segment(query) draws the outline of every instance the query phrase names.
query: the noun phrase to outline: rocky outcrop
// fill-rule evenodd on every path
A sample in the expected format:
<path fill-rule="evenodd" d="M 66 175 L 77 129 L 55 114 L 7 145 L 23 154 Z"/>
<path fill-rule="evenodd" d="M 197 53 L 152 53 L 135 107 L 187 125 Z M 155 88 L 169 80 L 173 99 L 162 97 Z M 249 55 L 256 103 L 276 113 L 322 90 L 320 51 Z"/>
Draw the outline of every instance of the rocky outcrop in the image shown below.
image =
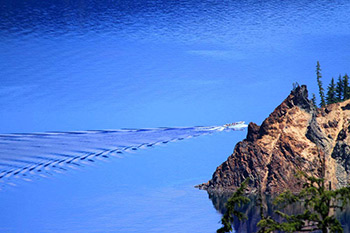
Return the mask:
<path fill-rule="evenodd" d="M 260 127 L 254 123 L 249 124 L 247 138 L 236 144 L 234 151 L 225 162 L 220 165 L 214 173 L 211 180 L 197 187 L 213 192 L 234 191 L 246 178 L 250 178 L 249 190 L 254 193 L 259 188 L 266 193 L 279 193 L 287 189 L 294 191 L 300 190 L 299 180 L 295 176 L 298 171 L 302 171 L 309 175 L 320 177 L 324 175 L 325 179 L 331 181 L 332 187 L 342 187 L 350 182 L 350 139 L 348 135 L 350 130 L 350 100 L 329 105 L 324 108 L 316 109 L 308 98 L 307 88 L 303 85 L 295 88 L 290 94 L 263 122 Z"/>

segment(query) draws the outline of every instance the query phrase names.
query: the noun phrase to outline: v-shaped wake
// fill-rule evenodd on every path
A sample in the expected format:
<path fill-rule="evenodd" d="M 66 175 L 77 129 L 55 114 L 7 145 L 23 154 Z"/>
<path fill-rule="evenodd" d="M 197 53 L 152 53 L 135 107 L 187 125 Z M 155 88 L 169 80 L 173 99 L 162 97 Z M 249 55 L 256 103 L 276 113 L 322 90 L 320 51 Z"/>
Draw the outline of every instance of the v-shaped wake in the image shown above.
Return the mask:
<path fill-rule="evenodd" d="M 123 153 L 170 142 L 226 130 L 244 130 L 247 126 L 243 121 L 222 126 L 200 127 L 157 128 L 145 129 L 98 130 L 92 131 L 62 132 L 35 133 L 23 134 L 0 134 L 0 181 L 6 184 L 13 184 L 14 177 L 23 180 L 30 180 L 36 176 L 44 176 L 51 173 L 51 171 L 60 172 L 64 171 L 71 167 L 78 167 L 84 164 L 92 162 L 97 159 L 107 158 L 111 156 L 115 156 L 119 157 Z"/>

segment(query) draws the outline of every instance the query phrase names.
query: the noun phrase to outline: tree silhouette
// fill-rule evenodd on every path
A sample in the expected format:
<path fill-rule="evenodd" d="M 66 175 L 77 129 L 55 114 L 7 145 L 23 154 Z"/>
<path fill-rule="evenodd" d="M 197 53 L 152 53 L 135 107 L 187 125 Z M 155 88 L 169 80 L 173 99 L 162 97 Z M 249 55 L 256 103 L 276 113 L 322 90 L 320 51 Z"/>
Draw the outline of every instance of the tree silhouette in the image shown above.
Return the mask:
<path fill-rule="evenodd" d="M 324 90 L 322 86 L 322 83 L 321 78 L 322 78 L 320 65 L 319 62 L 320 61 L 317 61 L 316 70 L 317 77 L 317 81 L 319 89 L 320 101 L 320 107 L 324 107 L 326 105 L 325 101 Z"/>
<path fill-rule="evenodd" d="M 331 82 L 328 87 L 327 96 L 326 95 L 327 104 L 337 103 L 335 102 L 337 102 L 336 93 L 336 89 L 334 81 L 334 78 L 332 78 Z"/>
<path fill-rule="evenodd" d="M 345 100 L 350 99 L 350 91 L 349 82 L 349 78 L 347 74 L 346 73 L 343 77 L 343 100 Z"/>
<path fill-rule="evenodd" d="M 277 221 L 271 216 L 267 215 L 263 203 L 261 189 L 258 190 L 258 204 L 260 207 L 260 220 L 256 226 L 259 228 L 258 233 L 270 233 L 275 231 L 292 232 L 311 232 L 320 231 L 323 233 L 344 233 L 341 224 L 335 216 L 336 210 L 343 211 L 350 201 L 350 186 L 332 190 L 330 181 L 327 188 L 327 186 L 324 178 L 318 178 L 313 176 L 309 176 L 302 172 L 298 172 L 298 176 L 303 184 L 300 193 L 293 193 L 287 190 L 275 198 L 274 204 L 279 210 L 274 211 L 281 221 Z M 245 180 L 226 204 L 227 210 L 222 218 L 221 222 L 224 226 L 216 231 L 220 233 L 233 231 L 232 224 L 236 216 L 240 221 L 248 219 L 245 214 L 236 210 L 243 204 L 247 204 L 251 201 L 244 194 L 248 180 Z M 303 209 L 300 213 L 293 215 L 286 214 L 284 210 L 292 209 L 295 204 L 302 204 Z M 325 156 L 320 157 L 322 177 L 325 177 Z"/>
<path fill-rule="evenodd" d="M 311 100 L 313 104 L 314 107 L 317 108 L 316 97 L 314 93 L 312 95 L 312 99 Z"/>
<path fill-rule="evenodd" d="M 341 75 L 339 75 L 338 80 L 336 86 L 336 98 L 337 102 L 338 102 L 342 101 L 343 97 L 343 81 Z"/>
<path fill-rule="evenodd" d="M 287 207 L 296 203 L 303 203 L 304 208 L 304 212 L 296 215 L 288 215 L 281 211 L 277 210 L 274 212 L 285 220 L 281 222 L 278 222 L 271 218 L 262 220 L 258 224 L 259 227 L 264 227 L 267 232 L 278 230 L 286 232 L 308 232 L 321 231 L 322 233 L 326 233 L 330 232 L 337 233 L 343 232 L 343 229 L 340 223 L 335 217 L 335 210 L 339 209 L 343 210 L 350 200 L 350 187 L 346 187 L 334 190 L 331 189 L 331 185 L 327 188 L 325 184 L 325 180 L 322 178 L 318 178 L 301 173 L 301 174 L 306 180 L 300 193 L 294 194 L 289 191 L 284 192 L 275 199 L 274 204 L 282 209 Z"/>
<path fill-rule="evenodd" d="M 242 221 L 247 219 L 247 216 L 243 213 L 237 210 L 237 208 L 239 208 L 243 205 L 250 203 L 250 199 L 244 195 L 246 190 L 247 183 L 249 182 L 249 178 L 242 182 L 241 185 L 236 191 L 229 199 L 226 204 L 226 209 L 227 209 L 221 220 L 222 225 L 224 226 L 217 230 L 217 233 L 220 233 L 229 232 L 233 230 L 232 225 L 233 222 L 235 217 Z"/>

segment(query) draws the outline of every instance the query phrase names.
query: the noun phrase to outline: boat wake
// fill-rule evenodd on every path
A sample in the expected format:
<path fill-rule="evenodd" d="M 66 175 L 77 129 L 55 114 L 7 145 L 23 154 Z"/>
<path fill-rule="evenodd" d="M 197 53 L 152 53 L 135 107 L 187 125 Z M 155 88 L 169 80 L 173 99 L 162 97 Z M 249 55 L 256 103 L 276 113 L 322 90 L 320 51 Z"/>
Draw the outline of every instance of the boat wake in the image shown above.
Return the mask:
<path fill-rule="evenodd" d="M 23 180 L 30 181 L 37 177 L 44 177 L 55 173 L 53 172 L 61 173 L 70 168 L 77 168 L 92 163 L 96 160 L 101 159 L 106 159 L 110 157 L 120 157 L 126 152 L 130 152 L 145 148 L 149 148 L 157 145 L 213 133 L 218 131 L 239 130 L 244 130 L 247 126 L 243 121 L 222 126 L 198 127 L 158 128 L 140 129 L 102 130 L 87 131 L 65 132 L 32 133 L 24 134 L 0 134 L 0 181 L 3 185 L 16 185 L 16 180 Z"/>

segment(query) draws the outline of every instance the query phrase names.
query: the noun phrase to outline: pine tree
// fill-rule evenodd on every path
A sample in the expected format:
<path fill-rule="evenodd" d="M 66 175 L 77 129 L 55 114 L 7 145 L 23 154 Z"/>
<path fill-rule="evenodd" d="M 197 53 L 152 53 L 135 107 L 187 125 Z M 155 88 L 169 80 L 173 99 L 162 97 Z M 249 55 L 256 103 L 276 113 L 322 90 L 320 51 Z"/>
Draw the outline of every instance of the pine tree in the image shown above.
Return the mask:
<path fill-rule="evenodd" d="M 313 106 L 317 109 L 316 97 L 314 93 L 312 95 L 312 99 L 311 100 L 313 104 Z"/>
<path fill-rule="evenodd" d="M 227 209 L 221 220 L 222 225 L 224 226 L 217 230 L 217 233 L 231 232 L 233 230 L 232 225 L 233 222 L 235 217 L 239 219 L 240 221 L 248 219 L 247 218 L 247 216 L 243 213 L 237 210 L 237 208 L 239 208 L 243 205 L 250 203 L 250 199 L 244 195 L 247 185 L 249 181 L 249 177 L 243 182 L 242 181 L 241 185 L 232 196 L 231 196 L 226 204 L 226 209 Z"/>
<path fill-rule="evenodd" d="M 258 233 L 269 233 L 277 231 L 288 232 L 311 232 L 320 231 L 323 233 L 343 233 L 343 229 L 339 221 L 334 217 L 337 210 L 343 211 L 346 206 L 350 203 L 350 186 L 332 190 L 330 181 L 327 186 L 325 180 L 325 156 L 320 157 L 322 178 L 309 176 L 302 172 L 299 172 L 299 178 L 303 180 L 302 190 L 298 193 L 293 193 L 287 190 L 274 199 L 274 205 L 281 209 L 274 211 L 278 216 L 282 218 L 282 221 L 276 221 L 273 217 L 266 214 L 266 208 L 263 203 L 261 190 L 259 189 L 258 203 L 260 207 L 260 215 L 261 219 L 256 226 L 259 228 Z M 237 210 L 243 205 L 248 204 L 251 200 L 243 194 L 250 179 L 246 179 L 228 201 L 226 205 L 227 210 L 223 216 L 221 222 L 224 226 L 216 231 L 219 233 L 229 232 L 233 231 L 232 225 L 235 216 L 240 221 L 248 219 L 245 214 Z M 283 212 L 284 209 L 290 210 L 294 205 L 299 203 L 303 204 L 304 209 L 301 213 L 293 215 L 289 215 Z"/>
<path fill-rule="evenodd" d="M 294 194 L 289 191 L 284 192 L 275 199 L 274 204 L 283 208 L 300 202 L 304 204 L 304 212 L 296 215 L 289 215 L 278 210 L 274 212 L 282 217 L 286 221 L 278 222 L 271 218 L 259 222 L 258 226 L 266 228 L 266 232 L 271 232 L 277 230 L 285 232 L 297 232 L 301 231 L 306 232 L 310 232 L 321 231 L 322 233 L 335 232 L 343 232 L 343 229 L 340 223 L 335 217 L 335 212 L 337 209 L 342 210 L 349 203 L 350 197 L 350 187 L 347 187 L 334 190 L 331 189 L 331 184 L 327 189 L 324 179 L 305 175 L 307 174 L 302 174 L 302 176 L 306 178 L 306 180 L 300 193 Z"/>
<path fill-rule="evenodd" d="M 350 99 L 350 91 L 349 82 L 349 78 L 347 74 L 346 73 L 343 77 L 343 91 L 344 89 L 343 100 L 345 100 Z"/>
<path fill-rule="evenodd" d="M 326 95 L 327 104 L 330 104 L 338 102 L 336 100 L 336 89 L 334 81 L 334 78 L 332 78 L 331 82 L 328 87 L 327 96 Z"/>
<path fill-rule="evenodd" d="M 339 75 L 338 80 L 336 86 L 336 101 L 338 102 L 342 101 L 343 97 L 343 80 L 341 76 L 342 75 Z"/>
<path fill-rule="evenodd" d="M 324 107 L 326 105 L 325 100 L 324 94 L 324 90 L 322 86 L 322 83 L 321 78 L 322 78 L 320 65 L 318 60 L 317 62 L 316 71 L 317 77 L 317 81 L 319 89 L 320 101 L 321 101 L 320 103 L 320 107 Z"/>
<path fill-rule="evenodd" d="M 266 212 L 267 212 L 267 208 L 266 197 L 264 200 L 263 195 L 261 188 L 261 180 L 259 176 L 258 196 L 257 203 L 258 208 L 259 206 L 260 216 L 260 222 L 271 222 L 272 219 L 270 215 L 269 217 Z M 269 230 L 269 226 L 265 226 L 263 225 L 261 226 L 257 225 L 258 229 L 257 233 L 270 233 Z"/>
<path fill-rule="evenodd" d="M 328 187 L 325 183 L 326 165 L 326 158 L 325 154 L 319 152 L 319 157 L 321 168 L 321 178 L 309 176 L 302 172 L 299 172 L 299 178 L 304 180 L 302 188 L 300 192 L 295 194 L 289 191 L 288 190 L 281 194 L 274 200 L 274 204 L 282 209 L 297 203 L 303 203 L 304 209 L 302 213 L 294 215 L 289 215 L 276 209 L 275 213 L 282 217 L 285 221 L 278 222 L 271 218 L 267 221 L 264 219 L 258 223 L 258 226 L 266 228 L 266 233 L 278 230 L 285 232 L 311 232 L 320 231 L 323 233 L 343 233 L 343 229 L 340 222 L 336 219 L 335 214 L 336 210 L 342 210 L 349 204 L 350 198 L 350 186 L 333 190 L 330 181 Z"/>

